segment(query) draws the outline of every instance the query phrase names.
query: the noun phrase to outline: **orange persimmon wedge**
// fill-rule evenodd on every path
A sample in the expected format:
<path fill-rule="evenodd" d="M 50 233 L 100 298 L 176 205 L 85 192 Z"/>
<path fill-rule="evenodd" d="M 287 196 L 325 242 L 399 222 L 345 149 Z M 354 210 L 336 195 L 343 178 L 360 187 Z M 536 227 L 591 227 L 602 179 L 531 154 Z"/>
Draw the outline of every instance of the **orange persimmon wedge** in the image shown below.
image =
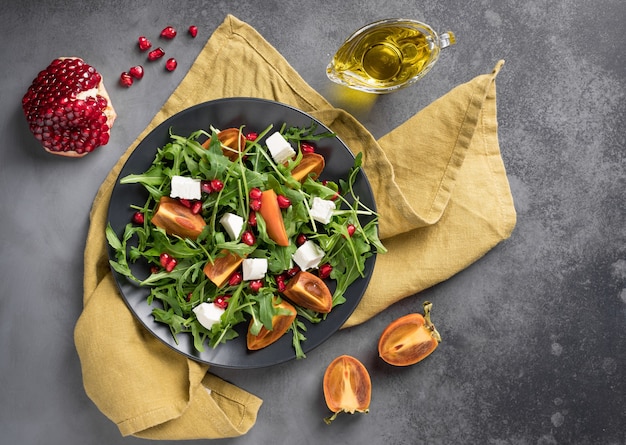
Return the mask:
<path fill-rule="evenodd" d="M 432 303 L 426 301 L 423 306 L 424 308 L 424 316 L 418 313 L 414 313 L 408 314 L 393 321 L 384 329 L 379 339 L 378 348 L 379 355 L 381 359 L 390 364 L 396 366 L 408 366 L 419 362 L 432 353 L 437 347 L 441 340 L 440 335 L 431 321 L 430 314 Z"/>
<path fill-rule="evenodd" d="M 234 162 L 238 157 L 241 152 L 246 148 L 246 138 L 238 128 L 229 128 L 218 132 L 217 137 L 220 142 L 221 142 L 224 155 Z M 210 142 L 210 138 L 202 144 L 203 148 L 208 149 Z"/>
<path fill-rule="evenodd" d="M 304 271 L 299 271 L 296 275 L 289 280 L 283 292 L 283 293 L 289 300 L 298 305 L 321 313 L 329 313 L 332 308 L 332 295 L 329 289 L 322 279 L 312 273 Z"/>
<path fill-rule="evenodd" d="M 328 407 L 333 413 L 333 415 L 324 419 L 327 424 L 331 423 L 339 413 L 343 412 L 353 414 L 356 412 L 364 413 L 368 413 L 371 400 L 371 380 L 368 372 L 364 365 L 357 359 L 348 355 L 342 355 L 333 360 L 326 369 L 323 380 L 323 390 L 326 403 Z"/>
<path fill-rule="evenodd" d="M 222 250 L 220 255 L 212 263 L 208 261 L 203 270 L 206 276 L 219 288 L 223 286 L 242 263 L 244 258 L 241 257 L 227 250 Z"/>
<path fill-rule="evenodd" d="M 251 320 L 247 334 L 247 348 L 250 350 L 258 350 L 266 347 L 275 342 L 285 334 L 292 324 L 296 316 L 297 312 L 293 305 L 284 300 L 279 303 L 275 300 L 273 303 L 274 307 L 288 310 L 290 314 L 282 314 L 274 315 L 272 319 L 272 329 L 268 330 L 265 326 L 262 326 L 258 334 L 254 335 L 249 331 L 253 323 Z"/>
<path fill-rule="evenodd" d="M 195 214 L 188 208 L 181 204 L 178 200 L 165 196 L 160 198 L 159 203 L 151 221 L 154 225 L 165 230 L 167 234 L 174 235 L 195 240 L 200 234 L 206 225 L 205 221 L 199 214 Z"/>
<path fill-rule="evenodd" d="M 261 207 L 259 211 L 266 224 L 267 235 L 277 244 L 281 246 L 289 246 L 289 239 L 287 235 L 280 207 L 279 207 L 276 193 L 271 189 L 262 192 L 261 201 Z"/>
<path fill-rule="evenodd" d="M 299 182 L 304 182 L 310 174 L 313 180 L 317 179 L 322 172 L 325 166 L 325 161 L 323 156 L 317 153 L 304 153 L 300 162 L 291 172 L 291 176 Z"/>

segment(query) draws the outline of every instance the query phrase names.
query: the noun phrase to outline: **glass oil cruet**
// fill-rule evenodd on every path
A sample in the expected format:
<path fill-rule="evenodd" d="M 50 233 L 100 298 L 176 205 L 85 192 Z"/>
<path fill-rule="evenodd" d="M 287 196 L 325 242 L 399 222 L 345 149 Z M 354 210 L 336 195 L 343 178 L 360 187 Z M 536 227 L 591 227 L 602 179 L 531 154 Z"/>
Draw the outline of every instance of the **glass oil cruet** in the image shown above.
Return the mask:
<path fill-rule="evenodd" d="M 352 34 L 341 46 L 325 70 L 329 79 L 341 85 L 367 92 L 381 94 L 392 92 L 412 84 L 424 76 L 433 66 L 439 58 L 440 50 L 456 43 L 455 34 L 450 31 L 438 34 L 427 24 L 415 20 L 405 19 L 385 19 L 366 25 Z"/>

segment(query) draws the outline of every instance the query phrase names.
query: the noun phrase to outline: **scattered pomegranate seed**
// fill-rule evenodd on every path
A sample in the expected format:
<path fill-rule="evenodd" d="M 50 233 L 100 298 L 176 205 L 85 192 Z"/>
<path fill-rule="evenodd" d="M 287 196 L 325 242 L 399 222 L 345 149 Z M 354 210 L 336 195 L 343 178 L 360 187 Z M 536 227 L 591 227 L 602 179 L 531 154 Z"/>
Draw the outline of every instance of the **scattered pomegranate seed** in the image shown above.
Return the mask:
<path fill-rule="evenodd" d="M 202 182 L 201 180 L 201 191 L 204 193 L 209 194 L 214 191 L 213 190 L 210 181 L 203 180 Z"/>
<path fill-rule="evenodd" d="M 151 266 L 150 270 L 151 274 L 155 274 L 159 272 L 159 268 L 156 266 Z"/>
<path fill-rule="evenodd" d="M 301 246 L 303 244 L 307 241 L 307 239 L 306 235 L 302 234 L 299 234 L 296 239 L 296 244 L 297 246 Z"/>
<path fill-rule="evenodd" d="M 248 217 L 248 224 L 253 227 L 256 227 L 257 223 L 257 218 L 256 213 L 255 211 L 251 211 Z"/>
<path fill-rule="evenodd" d="M 188 31 L 191 36 L 191 37 L 195 38 L 197 36 L 198 30 L 197 26 L 194 25 L 190 25 L 192 26 L 189 26 Z"/>
<path fill-rule="evenodd" d="M 177 32 L 175 28 L 171 26 L 167 26 L 161 31 L 160 36 L 167 39 L 173 39 L 177 34 Z"/>
<path fill-rule="evenodd" d="M 170 272 L 175 268 L 177 264 L 177 260 L 167 253 L 163 252 L 165 253 L 161 253 L 159 258 L 161 266 L 168 272 Z"/>
<path fill-rule="evenodd" d="M 134 81 L 133 77 L 131 76 L 129 72 L 122 72 L 120 76 L 120 84 L 123 86 L 128 87 L 132 86 L 132 85 Z"/>
<path fill-rule="evenodd" d="M 299 266 L 295 266 L 289 269 L 288 269 L 286 273 L 288 277 L 292 278 L 293 277 L 301 270 Z"/>
<path fill-rule="evenodd" d="M 176 69 L 177 65 L 177 61 L 173 58 L 169 58 L 166 62 L 165 66 L 168 71 L 173 71 Z"/>
<path fill-rule="evenodd" d="M 325 263 L 319 267 L 318 274 L 318 275 L 321 279 L 325 279 L 329 277 L 333 269 L 332 265 L 328 264 L 330 263 Z"/>
<path fill-rule="evenodd" d="M 219 192 L 220 191 L 224 188 L 224 184 L 221 180 L 217 179 L 212 179 L 210 182 L 211 189 L 215 192 Z"/>
<path fill-rule="evenodd" d="M 189 302 L 191 301 L 193 294 L 192 292 L 189 292 L 186 297 L 186 301 Z"/>
<path fill-rule="evenodd" d="M 347 231 L 350 237 L 352 237 L 354 234 L 356 230 L 356 228 L 354 224 L 348 224 L 347 227 Z"/>
<path fill-rule="evenodd" d="M 230 277 L 228 282 L 229 286 L 236 286 L 242 282 L 243 278 L 243 276 L 241 272 L 238 271 L 233 273 Z"/>
<path fill-rule="evenodd" d="M 145 220 L 144 214 L 142 212 L 138 211 L 134 213 L 132 217 L 132 222 L 137 225 L 143 225 Z"/>
<path fill-rule="evenodd" d="M 277 195 L 277 200 L 278 204 L 281 209 L 286 209 L 291 206 L 291 202 L 286 196 L 282 195 Z"/>
<path fill-rule="evenodd" d="M 249 204 L 252 211 L 256 212 L 260 211 L 261 207 L 261 200 L 259 199 L 251 199 Z"/>
<path fill-rule="evenodd" d="M 247 230 L 242 233 L 242 242 L 247 245 L 250 246 L 254 245 L 256 241 L 256 239 L 254 235 L 250 230 Z"/>
<path fill-rule="evenodd" d="M 276 277 L 277 290 L 280 292 L 283 292 L 286 288 L 285 279 L 286 279 L 285 275 L 282 274 L 277 276 Z"/>
<path fill-rule="evenodd" d="M 315 147 L 313 144 L 306 142 L 302 142 L 300 145 L 300 146 L 302 153 L 314 153 L 315 151 Z"/>
<path fill-rule="evenodd" d="M 179 198 L 178 201 L 184 206 L 188 208 L 191 208 L 191 201 L 188 199 L 183 198 Z"/>
<path fill-rule="evenodd" d="M 260 200 L 262 196 L 262 191 L 258 188 L 255 187 L 255 188 L 250 189 L 249 195 L 252 200 L 256 199 Z"/>
<path fill-rule="evenodd" d="M 255 141 L 258 137 L 258 133 L 254 132 L 250 132 L 245 135 L 245 138 L 250 141 Z"/>
<path fill-rule="evenodd" d="M 253 280 L 248 283 L 248 284 L 250 291 L 254 292 L 255 293 L 259 291 L 263 285 L 263 282 L 260 280 Z"/>
<path fill-rule="evenodd" d="M 152 43 L 144 36 L 140 36 L 138 39 L 138 44 L 139 48 L 141 51 L 145 51 L 152 47 Z"/>
<path fill-rule="evenodd" d="M 201 212 L 202 208 L 202 201 L 196 200 L 191 205 L 191 212 L 194 214 L 198 214 Z"/>
<path fill-rule="evenodd" d="M 213 303 L 218 307 L 222 309 L 226 309 L 228 306 L 228 299 L 231 297 L 228 295 L 223 295 L 225 296 L 220 296 L 216 297 Z"/>
<path fill-rule="evenodd" d="M 129 73 L 132 77 L 138 80 L 142 79 L 144 75 L 144 70 L 142 66 L 141 65 L 137 65 L 130 68 Z"/>
<path fill-rule="evenodd" d="M 160 47 L 154 50 L 153 50 L 148 53 L 148 60 L 150 61 L 154 61 L 164 56 L 165 54 L 164 50 Z"/>

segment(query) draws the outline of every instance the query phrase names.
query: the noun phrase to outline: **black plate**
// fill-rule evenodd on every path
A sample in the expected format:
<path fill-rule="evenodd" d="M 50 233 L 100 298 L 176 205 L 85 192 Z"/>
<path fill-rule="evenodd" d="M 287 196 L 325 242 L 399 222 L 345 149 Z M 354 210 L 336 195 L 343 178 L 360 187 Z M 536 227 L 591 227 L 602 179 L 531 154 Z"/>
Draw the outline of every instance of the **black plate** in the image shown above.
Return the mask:
<path fill-rule="evenodd" d="M 306 113 L 281 103 L 255 98 L 229 98 L 211 101 L 194 106 L 171 117 L 158 126 L 142 141 L 131 155 L 122 169 L 112 193 L 107 219 L 119 237 L 133 214 L 131 204 L 142 205 L 148 196 L 142 185 L 132 184 L 121 185 L 118 180 L 130 174 L 139 174 L 147 170 L 154 159 L 156 149 L 169 143 L 169 130 L 178 135 L 186 136 L 199 129 L 239 127 L 245 124 L 245 131 L 261 132 L 271 124 L 278 130 L 285 123 L 289 126 L 306 127 L 315 122 L 319 125 L 319 132 L 330 131 L 327 127 Z M 239 337 L 213 348 L 206 345 L 203 352 L 195 351 L 191 334 L 178 334 L 176 343 L 167 325 L 155 322 L 151 313 L 152 307 L 147 302 L 148 289 L 137 286 L 124 277 L 113 271 L 119 289 L 129 308 L 148 330 L 170 347 L 192 359 L 215 366 L 240 369 L 265 367 L 281 363 L 295 358 L 290 331 L 277 342 L 261 350 L 248 352 L 245 339 L 246 323 L 241 323 L 237 328 Z M 325 320 L 318 324 L 307 324 L 306 339 L 302 344 L 305 354 L 324 342 L 344 324 L 361 300 L 370 279 L 375 260 L 374 255 L 366 260 L 366 276 L 353 283 L 346 292 L 346 302 L 334 308 Z M 317 151 L 325 157 L 326 165 L 321 179 L 335 180 L 347 177 L 354 160 L 353 155 L 341 140 L 335 137 L 321 140 L 317 145 Z M 374 198 L 369 184 L 364 174 L 360 172 L 354 186 L 356 194 L 367 207 L 375 209 Z M 135 276 L 148 276 L 147 267 L 138 264 L 132 266 Z M 109 248 L 110 259 L 116 259 L 113 250 Z"/>

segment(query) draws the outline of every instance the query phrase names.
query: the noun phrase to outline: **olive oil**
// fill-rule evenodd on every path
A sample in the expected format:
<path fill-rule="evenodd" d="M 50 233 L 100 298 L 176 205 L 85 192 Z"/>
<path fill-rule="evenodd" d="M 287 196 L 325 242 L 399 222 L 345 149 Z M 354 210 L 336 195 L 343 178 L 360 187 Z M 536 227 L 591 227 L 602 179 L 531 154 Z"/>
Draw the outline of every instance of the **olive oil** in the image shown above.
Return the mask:
<path fill-rule="evenodd" d="M 334 56 L 327 68 L 327 75 L 332 81 L 360 90 L 376 93 L 387 93 L 407 86 L 425 75 L 438 59 L 440 50 L 455 43 L 455 37 L 451 31 L 439 36 L 429 26 L 417 21 L 401 19 L 389 19 L 370 24 L 360 29 L 347 39 Z"/>

